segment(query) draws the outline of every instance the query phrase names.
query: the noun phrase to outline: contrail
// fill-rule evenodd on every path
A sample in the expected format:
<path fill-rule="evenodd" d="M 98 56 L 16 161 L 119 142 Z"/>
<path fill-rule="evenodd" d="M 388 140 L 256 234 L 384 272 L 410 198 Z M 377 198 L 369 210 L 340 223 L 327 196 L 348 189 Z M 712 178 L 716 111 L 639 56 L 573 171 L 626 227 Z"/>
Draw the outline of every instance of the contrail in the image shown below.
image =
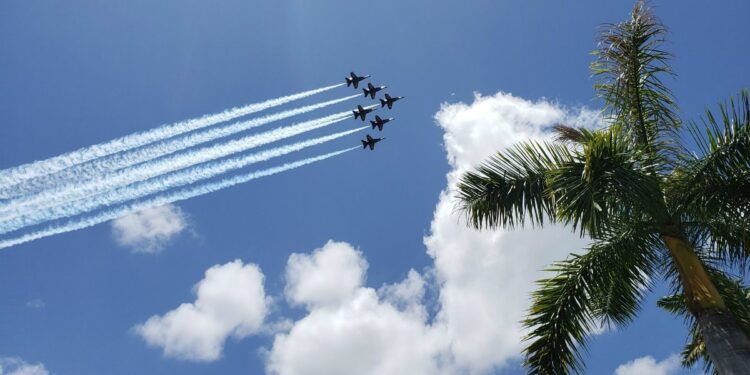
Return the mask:
<path fill-rule="evenodd" d="M 367 126 L 299 142 L 252 154 L 192 167 L 131 185 L 125 186 L 96 195 L 90 195 L 75 201 L 70 201 L 60 206 L 44 209 L 38 209 L 30 210 L 26 215 L 2 224 L 6 228 L 10 228 L 8 231 L 44 222 L 77 215 L 92 211 L 103 206 L 110 206 L 197 182 L 214 177 L 235 169 L 243 168 L 252 164 L 265 161 L 349 135 L 367 128 Z"/>
<path fill-rule="evenodd" d="M 341 112 L 336 114 L 265 132 L 179 154 L 126 168 L 83 183 L 73 183 L 53 189 L 44 191 L 30 198 L 29 202 L 37 202 L 5 210 L 0 221 L 0 233 L 5 233 L 28 225 L 24 221 L 34 211 L 38 211 L 45 207 L 61 205 L 73 199 L 82 198 L 134 182 L 141 181 L 184 168 L 234 154 L 320 128 L 345 120 L 348 116 L 348 112 Z"/>
<path fill-rule="evenodd" d="M 309 112 L 359 97 L 359 94 L 272 114 L 249 120 L 209 129 L 196 133 L 191 133 L 179 138 L 169 139 L 156 142 L 146 146 L 96 159 L 80 164 L 72 166 L 61 171 L 28 179 L 11 186 L 0 188 L 0 196 L 16 197 L 34 194 L 49 188 L 73 181 L 82 181 L 88 179 L 132 165 L 144 162 L 204 143 L 244 131 L 273 122 Z M 0 206 L 0 213 L 5 207 L 15 205 L 14 200 Z M 24 197 L 17 201 L 24 202 Z"/>
<path fill-rule="evenodd" d="M 21 236 L 0 241 L 0 249 L 16 245 L 57 234 L 63 233 L 85 228 L 127 215 L 131 213 L 158 206 L 188 199 L 213 192 L 259 178 L 272 175 L 297 168 L 330 158 L 360 148 L 356 146 L 351 148 L 330 153 L 285 164 L 281 166 L 228 178 L 218 182 L 205 184 L 194 188 L 186 189 L 174 193 L 158 196 L 148 200 L 114 208 L 100 213 L 96 215 L 70 221 L 64 224 L 50 226 L 44 229 L 26 234 Z"/>
<path fill-rule="evenodd" d="M 290 126 L 246 137 L 233 141 L 179 154 L 152 162 L 136 165 L 102 176 L 90 181 L 69 183 L 46 190 L 38 194 L 13 200 L 4 205 L 0 205 L 0 218 L 5 217 L 23 216 L 27 206 L 36 205 L 31 210 L 62 204 L 67 201 L 98 193 L 102 191 L 153 177 L 198 163 L 207 161 L 245 150 L 296 135 L 344 120 L 349 116 L 349 112 L 341 112 L 336 114 Z M 2 220 L 0 220 L 0 228 L 2 228 Z"/>
<path fill-rule="evenodd" d="M 83 148 L 51 158 L 22 165 L 0 171 L 0 186 L 6 186 L 16 184 L 26 179 L 59 171 L 69 167 L 83 162 L 129 149 L 142 146 L 152 142 L 181 134 L 277 106 L 301 99 L 339 87 L 345 84 L 337 84 L 244 106 L 231 109 L 218 113 L 159 127 L 149 130 L 128 135 L 103 143 Z"/>

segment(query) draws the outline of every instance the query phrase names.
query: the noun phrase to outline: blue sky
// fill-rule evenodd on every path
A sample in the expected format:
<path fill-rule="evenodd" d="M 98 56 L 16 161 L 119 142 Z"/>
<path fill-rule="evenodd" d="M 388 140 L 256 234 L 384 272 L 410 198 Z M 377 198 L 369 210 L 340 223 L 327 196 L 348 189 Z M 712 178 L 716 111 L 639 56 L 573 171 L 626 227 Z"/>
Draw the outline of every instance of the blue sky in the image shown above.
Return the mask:
<path fill-rule="evenodd" d="M 365 272 L 355 260 L 347 270 L 360 270 L 364 282 L 350 287 L 358 292 L 404 281 L 412 268 L 425 280 L 425 296 L 419 305 L 427 308 L 429 323 L 459 312 L 442 306 L 438 295 L 471 296 L 471 286 L 490 281 L 512 262 L 520 262 L 531 274 L 546 263 L 511 248 L 554 243 L 563 233 L 508 235 L 502 240 L 470 239 L 466 244 L 489 245 L 480 254 L 497 256 L 498 270 L 486 269 L 486 279 L 449 279 L 463 271 L 452 269 L 435 228 L 452 219 L 439 216 L 447 174 L 482 155 L 460 155 L 460 148 L 503 147 L 512 137 L 484 139 L 482 145 L 449 141 L 452 132 L 483 129 L 540 110 L 550 119 L 576 119 L 582 107 L 598 110 L 588 66 L 600 23 L 624 20 L 633 2 L 383 1 L 279 1 L 275 2 L 143 1 L 113 2 L 81 1 L 8 1 L 0 3 L 0 169 L 52 156 L 123 135 L 229 108 L 341 82 L 350 69 L 373 75 L 373 83 L 389 85 L 388 92 L 408 97 L 393 108 L 396 121 L 388 125 L 376 152 L 352 152 L 333 159 L 182 202 L 171 213 L 182 223 L 158 253 L 139 253 L 117 240 L 109 223 L 0 250 L 0 357 L 40 363 L 53 374 L 264 373 L 276 338 L 286 334 L 282 328 L 265 327 L 240 339 L 228 338 L 217 360 L 198 361 L 164 355 L 162 346 L 149 346 L 134 327 L 197 299 L 191 289 L 210 267 L 237 260 L 257 266 L 264 276 L 264 294 L 273 299 L 265 316 L 267 323 L 301 324 L 310 311 L 320 308 L 317 297 L 295 298 L 288 274 L 291 253 L 308 255 L 331 239 L 346 242 L 360 252 L 341 251 L 369 264 Z M 749 4 L 740 1 L 704 2 L 688 1 L 678 4 L 654 2 L 656 12 L 670 30 L 668 47 L 673 53 L 677 79 L 670 81 L 684 118 L 691 119 L 750 84 L 746 69 L 750 36 L 743 27 Z M 659 362 L 680 351 L 685 335 L 680 321 L 655 308 L 650 298 L 640 319 L 627 328 L 595 336 L 587 360 L 589 374 L 609 374 L 622 364 L 649 355 Z M 489 373 L 520 373 L 515 345 L 509 344 L 493 353 L 467 357 L 458 365 Z M 357 145 L 361 133 L 248 169 L 260 168 Z M 326 115 L 371 100 L 359 99 L 267 126 L 263 129 Z M 352 94 L 353 89 L 340 88 L 282 107 L 286 109 Z M 477 294 L 493 313 L 505 307 L 482 292 L 515 287 L 512 283 L 481 287 Z M 298 140 L 360 126 L 353 119 L 293 139 Z M 522 308 L 510 306 L 508 315 L 498 317 L 498 327 L 513 327 Z M 565 236 L 569 249 L 551 249 L 550 260 L 577 249 Z M 459 332 L 451 335 L 457 346 L 473 344 Z M 382 289 L 378 301 L 388 308 L 389 293 Z M 509 342 L 498 332 L 487 343 Z M 509 125 L 514 137 L 526 134 L 515 125 Z M 528 127 L 542 127 L 544 121 L 528 120 Z M 520 103 L 530 107 L 523 109 L 499 110 Z M 486 107 L 473 94 L 482 93 Z M 476 256 L 467 249 L 458 256 Z M 436 239 L 426 246 L 424 237 Z"/>

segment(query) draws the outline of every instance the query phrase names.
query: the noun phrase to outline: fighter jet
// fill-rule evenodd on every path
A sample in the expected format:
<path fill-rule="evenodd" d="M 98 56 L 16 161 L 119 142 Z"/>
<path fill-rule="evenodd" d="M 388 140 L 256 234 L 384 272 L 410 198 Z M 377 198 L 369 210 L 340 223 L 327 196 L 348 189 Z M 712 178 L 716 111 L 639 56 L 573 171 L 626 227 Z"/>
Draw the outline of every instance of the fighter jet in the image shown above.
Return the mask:
<path fill-rule="evenodd" d="M 378 108 L 367 108 L 369 109 L 364 108 L 360 105 L 358 105 L 356 110 L 351 111 L 353 112 L 355 121 L 358 117 L 364 122 L 367 114 L 377 109 Z"/>
<path fill-rule="evenodd" d="M 387 87 L 385 86 L 379 86 L 377 87 L 372 85 L 372 83 L 368 83 L 368 87 L 367 88 L 363 88 L 364 93 L 364 97 L 368 97 L 369 96 L 373 99 L 375 99 L 375 96 L 377 92 Z"/>
<path fill-rule="evenodd" d="M 366 140 L 361 140 L 361 141 L 363 145 L 363 149 L 365 149 L 369 146 L 371 150 L 374 150 L 375 144 L 380 141 L 386 139 L 384 138 L 372 138 L 369 134 L 366 136 Z"/>
<path fill-rule="evenodd" d="M 358 85 L 361 81 L 370 77 L 370 75 L 361 76 L 357 76 L 354 72 L 350 72 L 350 77 L 345 77 L 346 82 L 348 87 L 352 85 L 356 90 L 358 87 Z"/>
<path fill-rule="evenodd" d="M 374 129 L 377 127 L 381 132 L 383 129 L 383 125 L 393 120 L 394 120 L 394 118 L 390 118 L 382 119 L 378 116 L 376 115 L 375 117 L 375 121 L 369 121 L 372 125 L 372 129 Z"/>
<path fill-rule="evenodd" d="M 392 109 L 393 103 L 399 100 L 405 98 L 403 97 L 392 97 L 388 94 L 385 94 L 385 99 L 380 99 L 381 107 L 381 108 L 386 106 L 387 105 L 389 109 Z"/>

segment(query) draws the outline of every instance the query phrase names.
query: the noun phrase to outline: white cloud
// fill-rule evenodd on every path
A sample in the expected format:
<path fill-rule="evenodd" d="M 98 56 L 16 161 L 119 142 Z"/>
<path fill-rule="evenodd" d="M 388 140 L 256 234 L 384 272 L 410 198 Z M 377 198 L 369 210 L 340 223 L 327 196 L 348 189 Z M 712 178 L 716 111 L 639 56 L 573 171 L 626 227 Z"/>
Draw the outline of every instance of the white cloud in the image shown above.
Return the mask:
<path fill-rule="evenodd" d="M 435 117 L 438 125 L 445 130 L 444 140 L 448 160 L 453 169 L 447 174 L 448 188 L 441 193 L 431 226 L 431 234 L 424 239 L 429 254 L 435 260 L 435 271 L 440 287 L 440 309 L 435 323 L 447 329 L 455 364 L 473 374 L 485 373 L 520 356 L 524 332 L 520 324 L 529 305 L 529 293 L 535 288 L 534 281 L 544 276 L 540 271 L 553 261 L 561 259 L 571 252 L 580 250 L 585 243 L 568 229 L 550 226 L 542 230 L 492 230 L 478 231 L 468 228 L 457 211 L 454 188 L 462 173 L 484 161 L 487 157 L 520 141 L 532 139 L 541 140 L 549 137 L 548 128 L 558 123 L 580 126 L 595 126 L 594 121 L 599 118 L 589 110 L 571 111 L 545 100 L 533 102 L 504 93 L 486 97 L 477 95 L 471 105 L 463 103 L 444 105 Z"/>
<path fill-rule="evenodd" d="M 427 317 L 427 312 L 425 307 L 422 303 L 425 293 L 425 282 L 422 276 L 413 269 L 410 269 L 406 279 L 399 283 L 389 285 L 385 285 L 378 290 L 378 293 L 384 301 L 403 310 L 407 310 L 425 318 Z"/>
<path fill-rule="evenodd" d="M 153 253 L 161 251 L 167 243 L 182 232 L 187 226 L 186 214 L 177 206 L 170 204 L 169 204 L 137 212 L 114 220 L 111 223 L 114 239 L 118 245 L 131 248 L 132 252 Z"/>
<path fill-rule="evenodd" d="M 439 289 L 438 314 L 430 321 L 423 301 L 425 281 L 417 272 L 412 270 L 403 282 L 381 287 L 379 292 L 363 286 L 367 264 L 360 254 L 349 245 L 331 242 L 311 255 L 292 255 L 287 272 L 287 297 L 289 301 L 307 306 L 308 314 L 294 324 L 288 333 L 277 334 L 267 362 L 269 372 L 282 375 L 315 374 L 379 374 L 383 373 L 448 374 L 486 374 L 520 357 L 524 332 L 520 323 L 529 305 L 529 294 L 534 288 L 534 282 L 545 275 L 540 271 L 552 262 L 580 249 L 586 243 L 568 229 L 551 226 L 543 230 L 479 231 L 468 228 L 455 208 L 454 188 L 460 175 L 496 152 L 522 140 L 548 138 L 548 127 L 558 123 L 582 126 L 597 126 L 598 118 L 596 112 L 585 110 L 572 111 L 545 100 L 533 102 L 502 93 L 488 97 L 476 96 L 472 104 L 445 104 L 435 116 L 437 122 L 445 131 L 444 141 L 451 170 L 447 176 L 447 188 L 441 193 L 431 226 L 431 234 L 424 239 L 428 253 L 434 260 L 434 278 Z"/>
<path fill-rule="evenodd" d="M 30 364 L 19 358 L 15 357 L 5 357 L 0 359 L 0 375 L 48 375 L 50 374 L 43 364 L 39 363 L 35 364 Z"/>
<path fill-rule="evenodd" d="M 357 251 L 353 251 L 349 245 L 344 243 L 329 241 L 323 248 L 315 250 L 312 255 L 298 254 L 293 254 L 289 257 L 286 273 L 287 284 L 285 293 L 289 301 L 298 304 L 306 304 L 311 306 L 336 304 L 350 297 L 357 287 L 362 284 L 367 267 L 367 263 Z"/>
<path fill-rule="evenodd" d="M 416 272 L 411 272 L 405 283 L 385 287 L 381 289 L 386 297 L 380 298 L 374 289 L 362 286 L 363 275 L 368 265 L 360 253 L 346 243 L 328 242 L 323 248 L 315 250 L 312 255 L 294 254 L 289 259 L 287 271 L 299 269 L 300 263 L 305 265 L 304 270 L 305 277 L 298 280 L 303 283 L 308 279 L 315 285 L 329 285 L 335 290 L 329 295 L 315 300 L 303 298 L 308 311 L 305 317 L 295 322 L 289 332 L 277 334 L 272 348 L 268 354 L 267 368 L 270 373 L 283 375 L 392 374 L 440 374 L 441 352 L 447 346 L 441 341 L 441 335 L 426 324 L 425 315 L 415 309 L 399 309 L 385 299 L 397 299 L 403 302 L 417 303 L 423 294 L 421 278 Z M 317 283 L 316 274 L 328 275 L 334 271 L 346 276 L 340 288 L 328 283 Z M 305 295 L 323 296 L 319 291 Z M 321 301 L 335 301 L 337 303 L 317 303 Z"/>
<path fill-rule="evenodd" d="M 672 354 L 667 358 L 658 362 L 651 356 L 645 356 L 634 360 L 619 366 L 615 371 L 615 375 L 671 375 L 677 373 L 681 366 L 680 359 L 677 354 Z"/>
<path fill-rule="evenodd" d="M 134 327 L 135 332 L 143 338 L 149 345 L 162 348 L 165 356 L 194 361 L 214 361 L 220 357 L 226 339 L 231 336 L 240 339 L 260 331 L 269 307 L 269 300 L 265 295 L 263 283 L 264 277 L 259 268 L 254 264 L 244 265 L 239 259 L 223 265 L 215 265 L 207 270 L 203 279 L 194 286 L 197 297 L 194 303 L 185 303 L 161 316 L 155 315 L 151 317 L 144 323 Z"/>

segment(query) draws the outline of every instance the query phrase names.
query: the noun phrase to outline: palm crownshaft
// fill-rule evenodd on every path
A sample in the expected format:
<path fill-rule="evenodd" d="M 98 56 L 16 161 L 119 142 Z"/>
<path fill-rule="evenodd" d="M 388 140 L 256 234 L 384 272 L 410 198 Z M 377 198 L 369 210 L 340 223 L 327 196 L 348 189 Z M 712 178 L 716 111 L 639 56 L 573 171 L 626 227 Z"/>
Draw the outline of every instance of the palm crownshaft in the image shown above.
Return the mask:
<path fill-rule="evenodd" d="M 629 21 L 605 28 L 592 70 L 599 79 L 595 86 L 605 101 L 610 127 L 598 130 L 575 129 L 563 126 L 555 126 L 556 142 L 526 142 L 499 153 L 461 178 L 458 197 L 472 227 L 481 228 L 540 226 L 546 221 L 569 225 L 593 241 L 588 251 L 551 266 L 556 275 L 541 281 L 525 324 L 530 328 L 525 363 L 530 373 L 557 374 L 583 369 L 578 349 L 585 346 L 586 334 L 595 320 L 602 320 L 623 326 L 634 318 L 651 281 L 662 275 L 670 280 L 682 291 L 687 312 L 695 318 L 710 360 L 721 374 L 738 374 L 750 367 L 750 341 L 740 328 L 731 309 L 737 304 L 725 304 L 726 284 L 714 282 L 726 270 L 743 266 L 750 256 L 750 194 L 750 105 L 745 91 L 730 107 L 722 106 L 719 121 L 708 111 L 705 122 L 705 136 L 694 122 L 687 127 L 701 152 L 697 156 L 681 146 L 680 127 L 670 90 L 661 82 L 660 75 L 669 75 L 668 54 L 660 49 L 664 27 L 638 2 Z M 740 335 L 726 333 L 734 328 Z"/>

